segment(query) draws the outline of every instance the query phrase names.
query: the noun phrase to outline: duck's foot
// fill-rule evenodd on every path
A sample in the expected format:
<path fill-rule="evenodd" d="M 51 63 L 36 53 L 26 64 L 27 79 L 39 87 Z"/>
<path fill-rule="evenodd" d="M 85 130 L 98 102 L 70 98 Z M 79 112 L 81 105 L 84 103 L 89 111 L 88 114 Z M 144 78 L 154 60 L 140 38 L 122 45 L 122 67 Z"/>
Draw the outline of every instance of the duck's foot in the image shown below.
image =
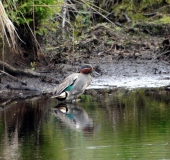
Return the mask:
<path fill-rule="evenodd" d="M 69 103 L 75 103 L 80 101 L 82 99 L 75 99 L 73 100 L 67 100 L 64 102 Z"/>
<path fill-rule="evenodd" d="M 75 99 L 73 100 L 71 101 L 73 102 L 78 102 L 82 99 Z"/>

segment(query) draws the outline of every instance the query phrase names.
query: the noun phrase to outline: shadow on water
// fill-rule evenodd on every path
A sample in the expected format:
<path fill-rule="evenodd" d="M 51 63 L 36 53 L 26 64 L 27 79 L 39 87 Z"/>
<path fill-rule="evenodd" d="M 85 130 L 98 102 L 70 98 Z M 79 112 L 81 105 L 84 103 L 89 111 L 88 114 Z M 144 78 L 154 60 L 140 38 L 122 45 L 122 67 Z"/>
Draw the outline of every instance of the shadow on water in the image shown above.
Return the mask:
<path fill-rule="evenodd" d="M 170 92 L 162 89 L 146 89 L 126 90 L 122 89 L 116 90 L 104 90 L 89 90 L 81 97 L 81 101 L 75 104 L 66 104 L 62 103 L 58 104 L 56 100 L 46 98 L 30 99 L 19 101 L 15 101 L 8 105 L 4 106 L 0 111 L 0 159 L 10 160 L 15 159 L 19 160 L 22 159 L 26 160 L 43 159 L 43 160 L 50 159 L 64 159 L 68 160 L 77 159 L 131 159 L 135 158 L 140 159 L 168 159 L 170 156 L 169 152 L 170 148 Z"/>

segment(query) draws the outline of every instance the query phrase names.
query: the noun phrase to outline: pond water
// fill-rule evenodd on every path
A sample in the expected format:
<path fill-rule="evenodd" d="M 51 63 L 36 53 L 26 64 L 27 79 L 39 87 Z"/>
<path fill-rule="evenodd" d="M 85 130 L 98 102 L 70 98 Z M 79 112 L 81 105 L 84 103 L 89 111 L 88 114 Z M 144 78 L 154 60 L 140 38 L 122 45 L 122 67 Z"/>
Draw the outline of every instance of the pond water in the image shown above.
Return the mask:
<path fill-rule="evenodd" d="M 99 90 L 91 90 L 81 97 L 83 99 L 75 104 L 60 104 L 54 99 L 45 98 L 45 97 L 16 101 L 0 109 L 0 160 L 35 160 L 39 159 L 44 160 L 97 160 L 126 159 L 170 159 L 170 93 L 162 89 L 140 89 L 128 90 L 124 89 L 112 90 Z"/>

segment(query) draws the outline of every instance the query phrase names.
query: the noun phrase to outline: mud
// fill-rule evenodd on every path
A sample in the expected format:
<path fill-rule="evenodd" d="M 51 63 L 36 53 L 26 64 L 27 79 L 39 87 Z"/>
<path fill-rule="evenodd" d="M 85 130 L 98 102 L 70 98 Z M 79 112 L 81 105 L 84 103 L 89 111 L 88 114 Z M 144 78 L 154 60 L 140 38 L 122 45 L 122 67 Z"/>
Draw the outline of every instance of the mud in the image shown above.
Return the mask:
<path fill-rule="evenodd" d="M 89 89 L 109 88 L 110 89 L 115 88 L 119 88 L 123 87 L 128 89 L 141 88 L 145 87 L 146 88 L 164 87 L 170 85 L 170 65 L 167 64 L 167 62 L 163 61 L 142 60 L 137 60 L 133 61 L 127 60 L 120 60 L 120 61 L 100 63 L 93 63 L 93 66 L 100 75 L 96 77 L 92 75 L 93 76 L 93 80 L 91 84 L 88 88 Z M 28 87 L 33 90 L 27 90 L 26 86 L 22 86 L 16 82 L 15 82 L 8 77 L 1 75 L 1 82 L 0 101 L 5 102 L 9 100 L 19 99 L 24 98 L 45 95 L 50 97 L 54 87 L 57 86 L 60 81 L 65 77 L 71 73 L 79 70 L 79 66 L 71 66 L 65 69 L 65 74 L 58 74 L 54 72 L 48 73 L 44 73 L 44 76 L 48 77 L 52 77 L 53 81 L 47 81 L 40 79 L 42 78 L 21 77 L 19 78 L 26 83 Z M 23 89 L 18 90 L 19 86 Z M 9 87 L 13 87 L 12 89 Z M 72 69 L 69 68 L 72 67 Z"/>
<path fill-rule="evenodd" d="M 91 88 L 118 87 L 122 87 L 130 89 L 137 88 L 145 87 L 149 88 L 154 87 L 162 87 L 166 86 L 170 84 L 170 75 L 169 70 L 170 72 L 170 66 L 164 61 L 157 61 L 147 60 L 149 61 L 143 60 L 129 61 L 125 60 L 127 61 L 118 61 L 120 62 L 102 64 L 101 66 L 101 70 L 105 71 L 105 73 L 99 77 L 94 78 L 92 85 L 91 83 Z"/>
<path fill-rule="evenodd" d="M 79 72 L 80 66 L 86 63 L 90 63 L 93 67 L 100 75 L 98 76 L 93 76 L 93 80 L 89 88 L 117 88 L 122 87 L 130 89 L 142 87 L 164 87 L 170 85 L 169 48 L 165 47 L 162 42 L 164 42 L 164 35 L 148 35 L 148 33 L 132 34 L 130 29 L 119 32 L 111 29 L 104 25 L 93 28 L 87 33 L 88 35 L 85 40 L 82 38 L 74 47 L 74 53 L 71 52 L 72 47 L 69 43 L 64 46 L 62 45 L 57 47 L 58 49 L 51 51 L 44 51 L 46 54 L 50 64 L 47 66 L 37 65 L 35 71 L 42 74 L 39 78 L 35 77 L 18 76 L 16 77 L 27 85 L 24 86 L 23 84 L 16 82 L 5 74 L 0 74 L 0 102 L 7 102 L 14 99 L 38 96 L 45 95 L 50 96 L 54 87 L 58 85 L 65 77 L 74 72 Z M 21 68 L 21 64 L 26 64 L 23 62 L 19 64 L 21 60 L 18 58 L 12 66 Z M 26 68 L 31 67 L 27 65 L 22 68 Z M 133 28 L 133 32 L 138 29 Z M 166 42 L 170 42 L 167 38 Z"/>

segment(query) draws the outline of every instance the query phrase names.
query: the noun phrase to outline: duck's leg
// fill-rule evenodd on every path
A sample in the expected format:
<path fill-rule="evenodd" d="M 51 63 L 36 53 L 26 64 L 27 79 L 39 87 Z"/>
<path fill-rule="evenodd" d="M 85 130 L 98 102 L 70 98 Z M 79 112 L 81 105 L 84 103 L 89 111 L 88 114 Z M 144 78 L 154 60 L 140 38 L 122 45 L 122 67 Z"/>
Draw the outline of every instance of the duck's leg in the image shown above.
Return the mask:
<path fill-rule="evenodd" d="M 72 103 L 75 103 L 81 100 L 82 99 L 80 99 L 76 96 L 74 96 L 74 100 L 73 98 Z"/>

